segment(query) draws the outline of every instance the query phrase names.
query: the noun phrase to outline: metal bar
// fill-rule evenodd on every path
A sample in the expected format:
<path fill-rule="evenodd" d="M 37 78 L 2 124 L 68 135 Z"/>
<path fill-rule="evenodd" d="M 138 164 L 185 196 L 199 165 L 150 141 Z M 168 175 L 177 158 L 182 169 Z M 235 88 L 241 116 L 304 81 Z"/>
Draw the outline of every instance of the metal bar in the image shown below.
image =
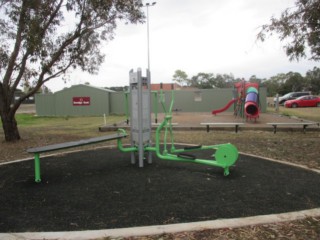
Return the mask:
<path fill-rule="evenodd" d="M 144 158 L 143 139 L 143 101 L 142 103 L 143 99 L 142 78 L 142 73 L 140 67 L 137 71 L 138 87 L 137 95 L 138 115 L 137 122 L 138 120 L 138 148 L 139 146 L 138 155 L 139 155 L 138 158 L 139 167 L 143 167 L 144 163 Z"/>
<path fill-rule="evenodd" d="M 40 181 L 41 183 L 41 177 L 40 162 L 40 155 L 39 153 L 35 153 L 34 156 L 34 162 L 35 178 L 35 182 L 39 183 Z"/>
<path fill-rule="evenodd" d="M 153 92 L 154 96 L 154 109 L 155 119 L 155 123 L 158 123 L 158 92 Z"/>
<path fill-rule="evenodd" d="M 148 94 L 147 93 L 148 99 L 148 109 L 147 113 L 144 113 L 144 117 L 146 117 L 147 115 L 149 125 L 148 128 L 149 133 L 148 140 L 148 146 L 152 146 L 152 130 L 151 111 L 152 100 L 151 87 L 151 74 L 149 68 L 147 71 L 147 90 L 146 90 Z M 152 153 L 150 150 L 148 153 L 148 158 L 147 160 L 149 164 L 152 164 Z M 157 120 L 157 116 L 156 114 L 156 118 Z"/>

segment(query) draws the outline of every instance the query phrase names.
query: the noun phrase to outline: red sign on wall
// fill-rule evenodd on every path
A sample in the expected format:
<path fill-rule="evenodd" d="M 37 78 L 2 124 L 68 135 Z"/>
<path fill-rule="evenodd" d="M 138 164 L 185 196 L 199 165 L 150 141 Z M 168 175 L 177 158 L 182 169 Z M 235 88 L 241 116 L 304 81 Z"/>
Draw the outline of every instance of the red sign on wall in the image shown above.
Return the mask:
<path fill-rule="evenodd" d="M 90 97 L 73 97 L 73 106 L 89 106 L 90 104 Z"/>

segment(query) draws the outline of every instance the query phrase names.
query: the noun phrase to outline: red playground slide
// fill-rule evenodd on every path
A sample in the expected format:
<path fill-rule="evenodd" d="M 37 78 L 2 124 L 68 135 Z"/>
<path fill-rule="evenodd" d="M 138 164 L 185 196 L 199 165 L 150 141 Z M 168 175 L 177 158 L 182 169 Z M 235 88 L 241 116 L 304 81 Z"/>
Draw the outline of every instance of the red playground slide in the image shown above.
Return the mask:
<path fill-rule="evenodd" d="M 227 103 L 227 105 L 220 109 L 214 110 L 213 109 L 212 114 L 214 114 L 214 115 L 218 113 L 220 113 L 226 110 L 234 103 L 239 99 L 233 99 Z"/>

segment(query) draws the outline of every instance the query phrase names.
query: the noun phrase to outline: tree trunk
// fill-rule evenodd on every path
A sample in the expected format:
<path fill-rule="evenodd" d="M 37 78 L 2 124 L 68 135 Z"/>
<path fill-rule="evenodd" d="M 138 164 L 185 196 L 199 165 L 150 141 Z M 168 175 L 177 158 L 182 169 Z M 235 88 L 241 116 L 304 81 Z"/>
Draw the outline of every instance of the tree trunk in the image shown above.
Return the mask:
<path fill-rule="evenodd" d="M 21 139 L 19 132 L 16 119 L 14 114 L 10 114 L 2 113 L 1 116 L 3 127 L 5 138 L 5 139 L 7 142 L 11 142 L 19 140 Z"/>

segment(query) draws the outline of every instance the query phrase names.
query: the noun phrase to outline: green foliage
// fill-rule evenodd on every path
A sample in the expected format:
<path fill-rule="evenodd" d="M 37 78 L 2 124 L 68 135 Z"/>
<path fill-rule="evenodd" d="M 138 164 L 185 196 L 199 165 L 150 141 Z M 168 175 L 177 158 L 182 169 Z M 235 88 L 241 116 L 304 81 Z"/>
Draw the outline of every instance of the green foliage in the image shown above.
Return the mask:
<path fill-rule="evenodd" d="M 320 95 L 320 68 L 314 67 L 314 69 L 307 72 L 306 75 L 306 83 L 315 95 L 316 94 Z"/>
<path fill-rule="evenodd" d="M 285 74 L 279 74 L 275 76 L 273 76 L 267 80 L 262 83 L 262 86 L 266 87 L 268 91 L 268 96 L 274 96 L 278 93 L 280 93 L 279 91 L 280 87 L 285 81 Z"/>
<path fill-rule="evenodd" d="M 289 92 L 298 91 L 310 91 L 316 95 L 320 93 L 320 68 L 314 67 L 313 70 L 309 70 L 304 78 L 300 73 L 295 72 L 291 72 L 278 74 L 267 79 L 261 79 L 254 75 L 251 76 L 248 81 L 258 83 L 262 87 L 266 87 L 268 92 L 268 96 L 275 96 L 278 92 L 278 94 L 283 95 Z M 231 74 L 223 74 L 203 73 L 199 73 L 196 75 L 191 77 L 189 81 L 189 86 L 194 87 L 201 89 L 220 88 L 228 88 L 233 87 L 235 82 L 241 81 L 243 79 L 236 78 Z M 187 76 L 185 72 L 180 70 L 176 70 L 183 72 Z"/>
<path fill-rule="evenodd" d="M 213 88 L 215 88 L 214 75 L 211 73 L 198 73 L 197 75 L 192 77 L 191 80 L 191 86 L 204 89 Z"/>
<path fill-rule="evenodd" d="M 101 51 L 102 43 L 113 39 L 115 30 L 119 21 L 136 24 L 144 22 L 145 17 L 142 8 L 142 0 L 56 0 L 45 1 L 31 0 L 0 0 L 0 88 L 0 110 L 1 120 L 5 119 L 4 129 L 6 141 L 14 141 L 20 139 L 15 118 L 15 113 L 23 101 L 36 93 L 45 82 L 55 79 L 64 78 L 69 71 L 78 68 L 93 74 L 98 72 L 99 67 L 104 60 L 104 55 Z M 19 85 L 24 86 L 26 91 L 19 99 L 12 103 L 14 93 Z"/>
<path fill-rule="evenodd" d="M 219 88 L 221 88 L 232 87 L 234 82 L 239 81 L 239 79 L 235 79 L 233 75 L 231 74 L 219 74 L 215 75 L 212 73 L 205 73 L 201 72 L 196 75 L 191 77 L 191 79 L 189 79 L 187 73 L 184 71 L 180 70 L 176 70 L 173 76 L 173 80 L 181 85 L 186 86 L 194 87 L 202 89 Z"/>
<path fill-rule="evenodd" d="M 189 86 L 190 84 L 189 85 L 190 79 L 189 81 L 188 76 L 184 71 L 180 70 L 176 70 L 173 76 L 173 81 L 174 81 L 181 85 L 181 86 L 185 85 Z"/>
<path fill-rule="evenodd" d="M 286 74 L 287 79 L 286 80 L 281 86 L 279 91 L 282 95 L 283 94 L 290 92 L 294 92 L 298 91 L 305 90 L 305 86 L 304 79 L 301 75 L 300 73 L 298 73 L 290 72 Z"/>
<path fill-rule="evenodd" d="M 307 56 L 307 52 L 310 50 L 311 55 L 310 59 L 317 61 L 320 60 L 320 0 L 297 0 L 294 7 L 289 8 L 284 11 L 279 18 L 272 17 L 270 24 L 263 25 L 261 30 L 257 37 L 259 40 L 264 41 L 267 35 L 278 34 L 281 41 L 285 40 L 288 42 L 285 46 L 286 53 L 290 60 L 298 60 Z"/>

